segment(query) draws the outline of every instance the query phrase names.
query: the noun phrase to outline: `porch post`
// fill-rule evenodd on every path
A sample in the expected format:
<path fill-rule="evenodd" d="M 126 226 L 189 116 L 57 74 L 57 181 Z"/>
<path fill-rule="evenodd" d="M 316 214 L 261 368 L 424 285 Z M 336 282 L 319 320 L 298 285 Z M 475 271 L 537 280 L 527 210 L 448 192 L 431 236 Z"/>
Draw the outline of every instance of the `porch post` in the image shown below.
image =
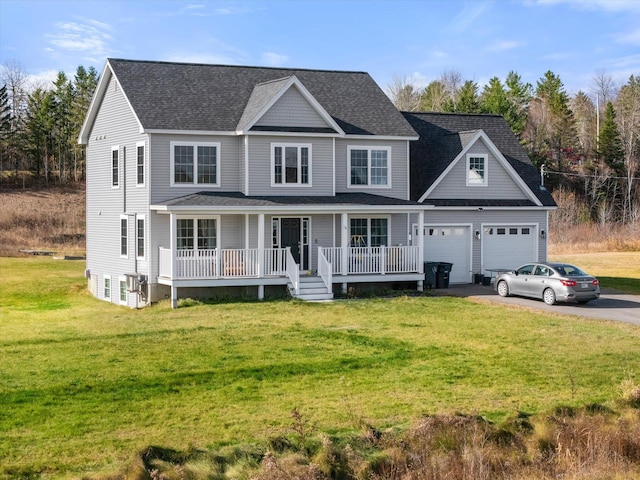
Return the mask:
<path fill-rule="evenodd" d="M 341 232 L 340 236 L 341 246 L 341 253 L 342 275 L 347 276 L 349 270 L 348 266 L 349 258 L 349 234 L 348 215 L 345 211 L 341 215 Z M 345 294 L 347 293 L 347 282 L 342 282 L 342 293 Z"/>
<path fill-rule="evenodd" d="M 262 212 L 258 216 L 258 273 L 258 277 L 262 278 L 264 274 L 265 240 L 264 242 L 265 232 L 265 216 Z M 258 297 L 261 301 L 264 297 L 264 285 L 260 284 L 258 287 Z"/>
<path fill-rule="evenodd" d="M 172 285 L 171 286 L 171 308 L 177 308 L 177 288 L 178 287 L 174 286 L 176 269 L 177 245 L 176 236 L 177 238 L 176 231 L 177 225 L 176 216 L 173 212 L 170 215 L 170 248 L 171 256 L 170 273 Z"/>
<path fill-rule="evenodd" d="M 418 247 L 418 272 L 423 275 L 424 271 L 424 211 L 420 211 L 418 215 L 418 233 L 417 237 Z M 417 283 L 417 291 L 423 291 L 424 287 L 424 280 L 419 280 Z"/>

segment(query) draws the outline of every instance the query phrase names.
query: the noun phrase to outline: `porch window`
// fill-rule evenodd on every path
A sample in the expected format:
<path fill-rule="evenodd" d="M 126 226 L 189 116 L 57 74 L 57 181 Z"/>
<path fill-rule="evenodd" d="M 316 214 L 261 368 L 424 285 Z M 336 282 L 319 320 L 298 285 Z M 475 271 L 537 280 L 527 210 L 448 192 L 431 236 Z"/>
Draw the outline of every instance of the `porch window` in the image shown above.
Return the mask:
<path fill-rule="evenodd" d="M 350 221 L 350 230 L 351 238 L 350 245 L 353 247 L 378 247 L 383 245 L 388 246 L 388 218 L 352 218 Z"/>
<path fill-rule="evenodd" d="M 291 185 L 304 185 L 306 186 L 311 184 L 311 144 L 272 144 L 272 186 Z"/>
<path fill-rule="evenodd" d="M 219 180 L 218 176 L 219 166 L 219 159 L 220 143 L 206 143 L 200 144 L 171 142 L 172 185 L 181 184 L 206 185 L 219 186 Z"/>
<path fill-rule="evenodd" d="M 192 249 L 196 246 L 198 250 L 213 249 L 217 248 L 217 220 L 212 218 L 177 218 L 176 239 L 176 245 L 179 250 Z"/>
<path fill-rule="evenodd" d="M 467 155 L 467 186 L 487 186 L 487 155 Z"/>
<path fill-rule="evenodd" d="M 390 187 L 390 169 L 389 160 L 391 155 L 391 151 L 390 147 L 348 147 L 349 179 L 349 186 L 357 186 Z"/>

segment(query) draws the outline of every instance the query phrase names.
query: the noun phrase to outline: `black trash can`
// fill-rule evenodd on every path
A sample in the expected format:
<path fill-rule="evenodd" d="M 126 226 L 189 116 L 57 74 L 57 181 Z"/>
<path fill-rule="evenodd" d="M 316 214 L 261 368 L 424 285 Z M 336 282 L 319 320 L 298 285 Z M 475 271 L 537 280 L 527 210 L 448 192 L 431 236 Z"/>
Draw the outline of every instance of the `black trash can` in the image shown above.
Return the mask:
<path fill-rule="evenodd" d="M 450 273 L 452 269 L 453 265 L 452 263 L 444 262 L 439 262 L 436 275 L 436 288 L 448 288 L 449 286 Z"/>
<path fill-rule="evenodd" d="M 425 282 L 424 287 L 427 289 L 431 289 L 436 288 L 436 274 L 438 267 L 438 262 L 424 262 Z"/>

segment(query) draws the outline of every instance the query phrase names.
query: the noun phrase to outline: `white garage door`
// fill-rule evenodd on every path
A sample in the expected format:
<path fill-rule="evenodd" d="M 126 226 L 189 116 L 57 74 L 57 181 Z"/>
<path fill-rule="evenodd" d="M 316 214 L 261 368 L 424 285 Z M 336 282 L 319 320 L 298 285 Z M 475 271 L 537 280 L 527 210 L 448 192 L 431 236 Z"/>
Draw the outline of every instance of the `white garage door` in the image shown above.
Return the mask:
<path fill-rule="evenodd" d="M 424 240 L 424 261 L 447 262 L 454 264 L 449 279 L 450 283 L 471 283 L 471 261 L 470 257 L 471 241 L 470 227 L 466 226 L 443 226 L 426 226 Z"/>
<path fill-rule="evenodd" d="M 529 262 L 537 261 L 535 230 L 534 226 L 506 226 L 501 225 L 497 226 L 484 226 L 482 242 L 483 250 L 483 267 L 486 269 L 512 269 Z"/>

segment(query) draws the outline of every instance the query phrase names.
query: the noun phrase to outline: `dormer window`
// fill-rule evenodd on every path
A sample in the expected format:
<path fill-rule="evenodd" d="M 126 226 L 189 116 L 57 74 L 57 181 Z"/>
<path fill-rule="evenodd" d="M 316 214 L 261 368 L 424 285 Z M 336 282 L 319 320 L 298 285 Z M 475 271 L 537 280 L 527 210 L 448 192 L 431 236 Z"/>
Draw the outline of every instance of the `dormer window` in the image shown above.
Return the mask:
<path fill-rule="evenodd" d="M 311 186 L 311 144 L 278 144 L 274 143 L 271 145 L 272 173 L 272 186 Z"/>
<path fill-rule="evenodd" d="M 467 186 L 487 186 L 487 155 L 469 154 L 467 157 Z"/>

